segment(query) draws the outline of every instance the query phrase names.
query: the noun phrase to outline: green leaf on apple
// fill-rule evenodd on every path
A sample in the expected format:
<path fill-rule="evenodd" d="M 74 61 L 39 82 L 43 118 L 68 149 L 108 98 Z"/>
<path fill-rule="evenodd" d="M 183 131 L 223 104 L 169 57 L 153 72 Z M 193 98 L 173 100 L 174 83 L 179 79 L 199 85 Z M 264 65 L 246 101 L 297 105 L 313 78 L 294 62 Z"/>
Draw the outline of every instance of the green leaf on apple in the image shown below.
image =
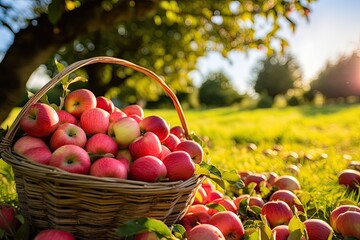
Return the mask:
<path fill-rule="evenodd" d="M 210 204 L 206 204 L 207 207 L 213 209 L 214 209 L 220 212 L 225 211 L 227 211 L 225 207 L 223 205 L 216 203 L 208 203 Z"/>
<path fill-rule="evenodd" d="M 167 238 L 170 238 L 172 234 L 170 230 L 167 225 L 163 222 L 159 220 L 153 218 L 143 217 L 145 218 L 140 218 L 135 220 L 131 220 L 119 226 L 116 231 L 117 235 L 121 237 L 132 236 L 133 236 L 139 233 L 148 231 L 153 232 L 154 232 L 159 236 Z"/>
<path fill-rule="evenodd" d="M 304 223 L 297 217 L 299 216 L 294 215 L 291 219 L 288 225 L 289 230 L 290 234 L 288 238 L 290 240 L 300 239 L 300 238 L 306 234 L 305 227 Z M 307 237 L 306 238 L 307 240 Z"/>
<path fill-rule="evenodd" d="M 195 174 L 197 174 L 205 176 L 211 179 L 212 180 L 223 189 L 225 189 L 225 183 L 223 179 L 222 180 L 222 175 L 219 169 L 214 166 L 204 162 L 200 163 L 202 164 L 195 164 Z"/>
<path fill-rule="evenodd" d="M 224 171 L 222 174 L 222 179 L 225 180 L 231 184 L 235 186 L 239 189 L 241 189 L 245 186 L 243 181 L 241 180 L 240 176 L 235 169 L 230 171 Z"/>
<path fill-rule="evenodd" d="M 185 239 L 186 231 L 186 230 L 183 225 L 179 224 L 173 224 L 171 227 L 172 234 L 177 238 L 180 239 Z"/>

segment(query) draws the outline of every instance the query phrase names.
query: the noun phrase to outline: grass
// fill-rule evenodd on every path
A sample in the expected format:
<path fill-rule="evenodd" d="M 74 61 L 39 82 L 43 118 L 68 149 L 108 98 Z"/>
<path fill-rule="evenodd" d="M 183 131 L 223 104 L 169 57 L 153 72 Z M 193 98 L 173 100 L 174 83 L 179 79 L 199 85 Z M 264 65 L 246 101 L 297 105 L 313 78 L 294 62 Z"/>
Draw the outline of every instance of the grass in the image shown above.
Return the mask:
<path fill-rule="evenodd" d="M 185 115 L 190 129 L 207 141 L 210 162 L 222 169 L 229 170 L 247 170 L 255 172 L 266 172 L 273 171 L 280 175 L 291 174 L 287 168 L 288 164 L 296 164 L 300 169 L 300 173 L 296 176 L 299 180 L 303 191 L 302 200 L 311 201 L 310 207 L 314 209 L 308 213 L 324 219 L 328 218 L 329 210 L 343 202 L 349 202 L 357 204 L 359 200 L 359 192 L 349 191 L 337 183 L 337 173 L 346 168 L 349 161 L 360 159 L 359 143 L 360 139 L 360 105 L 330 105 L 321 108 L 308 106 L 294 107 L 289 107 L 281 109 L 266 109 L 244 110 L 234 107 L 205 110 L 186 110 Z M 1 162 L 0 168 L 1 184 L 1 196 L 0 201 L 13 201 L 14 191 L 14 185 L 9 183 L 12 177 L 6 164 Z M 146 115 L 157 114 L 164 117 L 172 126 L 181 124 L 175 110 L 145 110 Z M 17 108 L 1 126 L 5 127 L 10 124 L 16 116 Z M 275 146 L 281 146 L 281 150 L 272 154 L 264 154 L 265 150 L 271 149 Z M 291 153 L 299 154 L 299 159 L 290 161 L 287 156 Z M 248 143 L 255 143 L 258 148 L 254 151 L 248 151 Z"/>

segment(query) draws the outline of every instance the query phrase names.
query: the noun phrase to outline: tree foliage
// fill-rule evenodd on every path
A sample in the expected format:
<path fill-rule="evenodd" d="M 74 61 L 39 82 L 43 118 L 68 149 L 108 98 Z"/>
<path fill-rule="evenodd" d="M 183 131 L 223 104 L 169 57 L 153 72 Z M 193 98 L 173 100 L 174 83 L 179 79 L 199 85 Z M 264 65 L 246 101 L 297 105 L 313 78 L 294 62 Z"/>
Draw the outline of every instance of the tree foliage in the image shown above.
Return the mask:
<path fill-rule="evenodd" d="M 14 41 L 4 54 L 0 67 L 1 85 L 7 84 L 8 88 L 1 88 L 0 96 L 3 101 L 0 106 L 0 121 L 4 119 L 12 108 L 20 101 L 19 96 L 24 95 L 26 82 L 33 71 L 42 64 L 47 64 L 51 75 L 55 74 L 52 66 L 55 57 L 66 64 L 89 57 L 103 55 L 120 57 L 137 63 L 163 76 L 173 89 L 186 89 L 190 80 L 187 73 L 196 68 L 197 59 L 210 51 L 217 51 L 226 56 L 230 50 L 245 51 L 254 47 L 272 53 L 274 40 L 280 43 L 280 50 L 287 46 L 287 41 L 276 33 L 283 26 L 295 29 L 297 16 L 307 17 L 310 11 L 310 5 L 314 0 L 265 1 L 261 0 L 243 0 L 239 1 L 227 0 L 192 1 L 158 0 L 145 1 L 139 0 L 26 0 L 26 7 L 20 4 L 13 4 L 9 1 L 0 0 L 0 27 L 8 30 L 13 33 Z M 115 96 L 121 93 L 123 85 L 126 89 L 132 88 L 129 98 L 157 100 L 160 89 L 142 76 L 134 76 L 132 71 L 117 67 L 96 64 L 84 69 L 89 81 L 89 88 L 97 94 L 106 94 Z M 262 27 L 264 23 L 268 26 L 265 31 Z M 281 25 L 283 19 L 288 25 Z M 20 6 L 27 11 L 19 10 Z"/>
<path fill-rule="evenodd" d="M 280 94 L 285 95 L 289 89 L 297 87 L 301 84 L 302 79 L 302 75 L 299 66 L 295 60 L 291 55 L 281 56 L 277 55 L 273 55 L 260 61 L 256 68 L 254 69 L 256 76 L 253 82 L 254 90 L 258 93 L 262 95 L 267 95 L 273 98 Z"/>

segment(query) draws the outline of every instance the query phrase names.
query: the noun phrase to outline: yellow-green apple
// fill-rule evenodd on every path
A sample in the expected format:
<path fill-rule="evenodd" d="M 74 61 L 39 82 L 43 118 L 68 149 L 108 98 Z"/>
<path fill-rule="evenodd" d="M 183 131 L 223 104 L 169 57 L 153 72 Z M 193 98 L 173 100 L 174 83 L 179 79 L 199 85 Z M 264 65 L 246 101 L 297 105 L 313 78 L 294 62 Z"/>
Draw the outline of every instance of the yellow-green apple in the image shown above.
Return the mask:
<path fill-rule="evenodd" d="M 187 233 L 187 240 L 225 240 L 225 238 L 219 229 L 211 224 L 205 223 L 206 224 L 201 224 L 194 227 Z"/>
<path fill-rule="evenodd" d="M 239 217 L 238 215 L 233 212 L 229 211 L 225 211 L 221 212 L 218 212 L 213 215 L 210 219 L 208 223 L 217 227 L 222 233 L 226 240 L 241 240 L 244 235 L 244 228 L 242 222 Z"/>
<path fill-rule="evenodd" d="M 128 173 L 127 167 L 123 162 L 111 157 L 103 157 L 98 159 L 91 165 L 91 167 L 89 173 L 89 175 L 100 177 L 109 177 L 123 179 L 127 179 L 128 175 L 127 173 Z"/>
<path fill-rule="evenodd" d="M 359 212 L 351 211 L 347 211 L 343 213 L 342 213 L 337 217 L 336 224 L 338 232 L 346 239 L 347 238 L 351 238 L 360 239 L 360 214 Z"/>
<path fill-rule="evenodd" d="M 90 167 L 91 163 L 90 158 L 88 154 L 85 149 L 76 145 L 63 145 L 55 150 L 52 154 L 49 164 L 50 165 L 71 173 L 86 174 L 89 172 Z"/>
<path fill-rule="evenodd" d="M 290 234 L 290 232 L 288 226 L 289 225 L 278 225 L 272 229 L 272 235 L 274 240 L 287 240 Z"/>
<path fill-rule="evenodd" d="M 76 125 L 78 124 L 78 120 L 71 114 L 65 110 L 59 110 L 61 109 L 55 111 L 57 112 L 59 118 L 59 122 L 60 124 L 67 123 L 71 123 Z"/>
<path fill-rule="evenodd" d="M 114 158 L 116 156 L 118 152 L 118 148 L 117 144 L 113 138 L 108 135 L 104 133 L 97 133 L 93 135 L 87 140 L 85 147 L 85 150 L 90 153 L 95 154 L 103 155 L 104 154 L 112 154 Z"/>
<path fill-rule="evenodd" d="M 169 125 L 168 124 L 165 120 L 165 119 L 159 116 L 155 115 L 150 115 L 152 116 L 148 116 L 142 119 L 139 124 L 142 133 L 143 132 L 152 132 L 156 135 L 157 135 L 160 141 L 161 142 L 165 140 L 168 136 L 170 133 Z"/>
<path fill-rule="evenodd" d="M 194 175 L 195 171 L 195 165 L 190 156 L 187 152 L 183 151 L 175 151 L 177 152 L 172 152 L 169 154 L 163 159 L 163 163 L 165 164 L 167 171 L 167 178 L 171 181 L 186 180 L 190 178 Z"/>
<path fill-rule="evenodd" d="M 142 107 L 140 105 L 136 104 L 132 104 L 130 105 L 129 105 L 123 108 L 122 111 L 128 115 L 134 114 L 137 115 L 142 118 L 144 117 L 144 111 Z"/>
<path fill-rule="evenodd" d="M 170 133 L 167 138 L 162 141 L 161 143 L 165 146 L 171 151 L 173 151 L 176 145 L 180 143 L 181 142 L 179 138 L 175 135 L 171 133 Z"/>
<path fill-rule="evenodd" d="M 195 141 L 193 140 L 184 140 L 177 144 L 173 150 L 173 151 L 177 151 L 181 150 L 186 152 L 189 153 L 190 156 L 194 162 L 195 163 L 199 164 L 202 163 L 203 159 L 203 149 L 201 145 Z"/>
<path fill-rule="evenodd" d="M 139 233 L 134 236 L 134 240 L 160 240 L 160 239 L 155 232 L 141 232 L 143 233 Z"/>
<path fill-rule="evenodd" d="M 29 107 L 20 120 L 19 124 L 22 130 L 26 133 L 31 136 L 38 137 L 46 137 L 52 134 L 59 125 L 59 117 L 55 109 L 49 105 L 42 103 L 35 103 Z"/>
<path fill-rule="evenodd" d="M 159 159 L 162 160 L 170 153 L 171 153 L 171 150 L 165 146 L 163 145 L 161 145 L 161 150 L 162 148 L 160 155 L 159 154 Z"/>
<path fill-rule="evenodd" d="M 109 122 L 110 113 L 100 108 L 91 108 L 93 109 L 88 109 L 83 112 L 80 118 L 80 125 L 87 134 L 106 133 L 108 132 L 110 121 Z"/>
<path fill-rule="evenodd" d="M 164 164 L 161 160 L 156 157 L 147 155 L 149 156 L 143 156 L 137 159 L 131 164 L 130 171 L 130 175 L 131 179 L 140 181 L 149 182 L 156 182 L 164 178 L 165 178 L 166 174 L 167 174 L 167 170 Z"/>
<path fill-rule="evenodd" d="M 338 173 L 338 183 L 345 186 L 354 188 L 355 187 L 359 185 L 360 185 L 360 172 L 356 170 L 352 169 L 344 169 Z"/>
<path fill-rule="evenodd" d="M 130 143 L 138 137 L 140 136 L 140 128 L 138 123 L 132 118 L 128 117 L 124 117 L 119 119 L 115 122 L 110 125 L 108 133 L 111 136 L 113 136 L 119 147 L 119 148 L 123 149 L 128 147 Z"/>
<path fill-rule="evenodd" d="M 185 133 L 185 129 L 184 131 L 183 127 L 176 125 L 178 126 L 174 126 L 170 128 L 170 133 L 174 134 L 176 136 L 180 139 L 183 140 L 181 139 L 186 139 Z"/>
<path fill-rule="evenodd" d="M 11 205 L 5 204 L 1 204 L 0 207 L 0 229 L 4 231 L 5 234 L 11 237 L 13 237 L 21 225 L 20 221 L 18 220 L 16 216 L 17 214 L 17 210 L 13 207 Z"/>
<path fill-rule="evenodd" d="M 261 209 L 261 213 L 266 219 L 270 227 L 273 228 L 276 226 L 281 225 L 287 225 L 292 217 L 293 217 L 293 213 L 291 209 L 288 204 L 283 201 L 279 200 L 275 200 L 277 201 L 269 201 L 265 203 Z"/>
<path fill-rule="evenodd" d="M 280 189 L 272 193 L 269 199 L 270 201 L 273 200 L 281 200 L 287 203 L 291 208 L 294 206 L 299 210 L 299 211 L 304 212 L 304 209 L 300 201 L 300 200 L 295 193 L 289 190 L 284 189 Z"/>
<path fill-rule="evenodd" d="M 53 151 L 60 147 L 61 146 L 69 144 L 77 145 L 81 147 L 84 147 L 87 141 L 87 137 L 85 131 L 80 127 L 71 123 L 63 123 L 57 128 L 51 136 L 49 142 L 50 149 Z"/>
<path fill-rule="evenodd" d="M 306 231 L 309 239 L 324 240 L 328 240 L 330 236 L 334 235 L 333 234 L 333 231 L 331 227 L 328 223 L 323 220 L 319 219 L 308 219 L 303 222 L 305 226 Z"/>
<path fill-rule="evenodd" d="M 31 148 L 25 151 L 22 155 L 26 157 L 28 159 L 34 162 L 37 162 L 43 164 L 48 165 L 52 156 L 52 153 L 48 147 L 47 146 L 45 147 L 39 147 Z"/>
<path fill-rule="evenodd" d="M 196 191 L 195 196 L 193 203 L 194 204 L 205 204 L 207 201 L 207 194 L 205 190 L 201 185 Z"/>
<path fill-rule="evenodd" d="M 160 141 L 156 135 L 152 132 L 146 132 L 145 134 L 138 137 L 131 142 L 128 147 L 132 157 L 135 160 L 143 156 L 148 156 L 146 155 L 158 157 L 159 159 L 162 149 Z"/>
<path fill-rule="evenodd" d="M 44 140 L 42 138 L 34 137 L 29 135 L 25 135 L 16 140 L 13 146 L 13 151 L 19 154 L 23 154 L 26 151 L 32 148 L 43 147 L 48 147 Z"/>
<path fill-rule="evenodd" d="M 66 111 L 70 113 L 78 119 L 79 119 L 83 112 L 88 109 L 95 108 L 97 104 L 96 97 L 93 92 L 87 89 L 81 88 L 82 89 L 77 89 L 73 91 L 68 94 L 64 101 L 64 106 Z"/>
<path fill-rule="evenodd" d="M 289 175 L 282 175 L 277 178 L 274 183 L 274 187 L 281 189 L 289 190 L 293 192 L 300 190 L 301 190 L 301 186 L 298 180 L 298 179 L 293 176 Z"/>
<path fill-rule="evenodd" d="M 208 223 L 211 217 L 211 216 L 208 212 L 202 211 L 196 211 L 194 212 L 187 212 L 181 219 L 179 223 L 184 227 L 187 232 L 191 231 L 191 229 L 200 224 L 204 224 Z"/>
<path fill-rule="evenodd" d="M 215 199 L 212 201 L 207 203 L 209 204 L 214 203 L 218 204 L 222 206 L 228 211 L 236 213 L 238 212 L 238 210 L 233 200 L 228 198 L 227 196 L 223 196 L 225 197 Z M 210 212 L 210 215 L 212 215 L 219 211 L 215 210 L 217 209 L 211 209 L 214 210 Z"/>
<path fill-rule="evenodd" d="M 104 96 L 97 96 L 96 99 L 97 102 L 96 107 L 99 108 L 103 109 L 108 112 L 110 113 L 114 112 L 114 106 L 115 108 L 114 104 L 111 99 L 108 98 Z"/>
<path fill-rule="evenodd" d="M 75 236 L 71 233 L 63 230 L 53 229 L 46 229 L 41 231 L 35 236 L 34 240 L 71 240 L 75 240 Z"/>
<path fill-rule="evenodd" d="M 333 229 L 335 232 L 339 232 L 337 230 L 336 223 L 337 217 L 341 214 L 347 211 L 351 211 L 360 212 L 360 207 L 359 207 L 355 205 L 345 204 L 346 205 L 341 205 L 337 207 L 330 212 L 330 225 Z"/>
<path fill-rule="evenodd" d="M 120 110 L 119 111 L 115 111 L 111 113 L 110 114 L 109 119 L 110 123 L 116 122 L 118 119 L 128 116 L 125 113 Z"/>
<path fill-rule="evenodd" d="M 253 173 L 251 174 L 245 178 L 244 183 L 247 188 L 251 183 L 256 185 L 255 186 L 254 188 L 258 193 L 260 190 L 260 186 L 263 184 L 265 186 L 267 182 L 267 178 L 266 178 L 265 174 L 259 173 Z"/>

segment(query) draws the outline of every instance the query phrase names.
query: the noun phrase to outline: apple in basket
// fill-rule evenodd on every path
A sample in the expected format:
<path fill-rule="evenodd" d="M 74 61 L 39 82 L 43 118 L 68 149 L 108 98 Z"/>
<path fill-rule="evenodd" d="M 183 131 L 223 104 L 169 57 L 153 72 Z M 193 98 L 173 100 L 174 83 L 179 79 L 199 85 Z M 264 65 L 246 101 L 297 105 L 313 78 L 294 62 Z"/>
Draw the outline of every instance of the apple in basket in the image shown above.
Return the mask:
<path fill-rule="evenodd" d="M 113 102 L 108 98 L 104 96 L 100 96 L 96 97 L 97 104 L 96 107 L 99 108 L 103 109 L 111 114 L 115 110 L 115 106 Z"/>
<path fill-rule="evenodd" d="M 89 173 L 90 175 L 100 177 L 110 177 L 122 179 L 126 179 L 128 174 L 127 166 L 121 161 L 117 159 L 109 157 L 103 157 L 98 159 L 91 165 Z"/>
<path fill-rule="evenodd" d="M 139 125 L 136 120 L 130 117 L 124 117 L 119 119 L 115 122 L 111 124 L 110 124 L 108 132 L 108 134 L 114 138 L 120 148 L 123 149 L 127 148 L 131 142 L 140 136 L 140 129 Z"/>
<path fill-rule="evenodd" d="M 195 163 L 200 164 L 203 160 L 203 149 L 201 145 L 195 141 L 193 140 L 183 140 L 183 141 L 176 145 L 174 149 L 172 150 L 175 151 L 182 150 L 188 153 L 194 162 Z"/>
<path fill-rule="evenodd" d="M 165 120 L 165 119 L 159 116 L 155 115 L 151 115 L 142 119 L 139 124 L 141 132 L 152 132 L 159 138 L 160 142 L 161 142 L 167 138 L 170 133 L 170 129 L 169 126 Z"/>
<path fill-rule="evenodd" d="M 49 105 L 42 103 L 35 103 L 28 108 L 24 115 L 20 120 L 20 126 L 22 130 L 26 133 L 31 136 L 40 137 L 46 137 L 52 134 L 59 125 L 59 117 L 56 111 Z"/>
<path fill-rule="evenodd" d="M 32 148 L 43 147 L 48 147 L 44 140 L 40 138 L 31 136 L 29 135 L 25 135 L 16 140 L 13 146 L 13 151 L 19 154 L 23 154 L 26 151 Z"/>
<path fill-rule="evenodd" d="M 76 125 L 69 123 L 63 123 L 63 124 L 59 126 L 51 136 L 49 143 L 50 149 L 53 151 L 60 147 L 64 145 L 69 144 L 77 145 L 81 147 L 84 147 L 87 141 L 87 137 L 85 131 L 80 127 Z"/>
<path fill-rule="evenodd" d="M 74 116 L 65 110 L 61 109 L 62 110 L 56 110 L 57 113 L 59 118 L 60 125 L 64 123 L 71 123 L 77 125 L 78 121 L 75 117 L 76 116 Z"/>
<path fill-rule="evenodd" d="M 167 170 L 163 162 L 159 159 L 153 156 L 143 156 L 135 160 L 132 164 L 130 168 L 130 178 L 134 180 L 149 182 L 155 182 L 160 180 L 166 177 L 167 173 Z"/>
<path fill-rule="evenodd" d="M 136 104 L 131 104 L 133 105 L 129 105 L 123 108 L 122 110 L 125 114 L 129 116 L 130 115 L 134 115 L 132 114 L 139 116 L 141 118 L 145 117 L 144 116 L 144 112 L 143 109 L 140 105 Z"/>
<path fill-rule="evenodd" d="M 35 236 L 34 240 L 71 240 L 75 240 L 75 236 L 71 233 L 66 231 L 54 229 L 46 229 L 41 231 Z"/>
<path fill-rule="evenodd" d="M 195 165 L 190 156 L 187 152 L 183 151 L 176 151 L 169 153 L 163 160 L 164 166 L 165 164 L 167 171 L 167 178 L 171 181 L 186 180 L 192 177 L 195 171 Z"/>
<path fill-rule="evenodd" d="M 89 138 L 86 143 L 85 148 L 86 151 L 93 154 L 111 154 L 114 156 L 116 156 L 118 152 L 118 148 L 117 144 L 113 138 L 106 134 L 102 133 L 96 133 Z"/>
<path fill-rule="evenodd" d="M 144 135 L 140 136 L 130 143 L 129 148 L 129 150 L 133 159 L 135 160 L 143 156 L 148 156 L 146 155 L 152 156 L 159 157 L 162 151 L 162 149 L 160 141 L 158 137 L 152 132 L 146 132 Z"/>
<path fill-rule="evenodd" d="M 88 109 L 83 112 L 80 118 L 80 125 L 87 134 L 106 133 L 108 132 L 109 124 L 110 113 L 100 108 L 91 108 L 93 109 Z"/>
<path fill-rule="evenodd" d="M 82 114 L 85 110 L 95 108 L 97 104 L 96 97 L 93 92 L 87 89 L 78 89 L 69 93 L 67 97 L 65 98 L 64 103 L 65 110 L 76 117 L 78 120 Z"/>
<path fill-rule="evenodd" d="M 89 155 L 84 148 L 74 145 L 68 144 L 70 145 L 64 145 L 60 147 L 53 152 L 50 160 L 49 165 L 56 167 L 71 173 L 86 174 L 88 173 L 90 168 L 91 162 Z"/>

